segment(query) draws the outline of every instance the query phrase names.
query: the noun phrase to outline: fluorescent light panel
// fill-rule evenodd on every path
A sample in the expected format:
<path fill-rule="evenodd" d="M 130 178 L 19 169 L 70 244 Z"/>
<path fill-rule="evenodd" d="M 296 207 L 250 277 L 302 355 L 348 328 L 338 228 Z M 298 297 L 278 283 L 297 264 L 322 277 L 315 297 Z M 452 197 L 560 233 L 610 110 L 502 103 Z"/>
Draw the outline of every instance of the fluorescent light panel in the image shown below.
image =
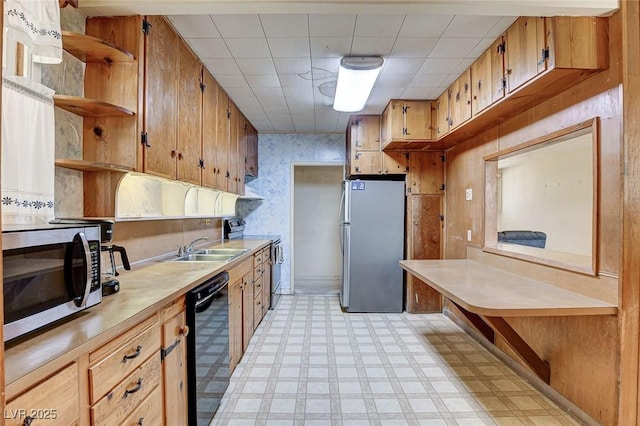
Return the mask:
<path fill-rule="evenodd" d="M 333 107 L 334 110 L 342 112 L 356 112 L 360 111 L 364 108 L 384 61 L 381 57 L 343 57 L 341 61 L 339 70 L 336 90 Z"/>

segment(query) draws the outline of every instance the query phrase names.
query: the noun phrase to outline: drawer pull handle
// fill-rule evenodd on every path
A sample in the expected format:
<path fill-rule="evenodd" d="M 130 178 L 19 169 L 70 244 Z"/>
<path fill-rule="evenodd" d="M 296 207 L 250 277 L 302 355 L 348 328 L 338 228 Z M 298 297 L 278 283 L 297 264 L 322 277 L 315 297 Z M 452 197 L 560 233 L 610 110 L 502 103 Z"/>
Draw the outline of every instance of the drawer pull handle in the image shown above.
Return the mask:
<path fill-rule="evenodd" d="M 32 423 L 34 419 L 34 418 L 30 416 L 26 416 L 23 422 L 23 426 L 30 426 Z"/>
<path fill-rule="evenodd" d="M 137 392 L 141 389 L 142 385 L 142 378 L 139 378 L 137 382 L 137 384 L 135 388 L 131 390 L 125 390 L 125 392 L 123 398 L 125 398 L 130 394 L 136 393 Z"/>
<path fill-rule="evenodd" d="M 124 363 L 128 360 L 134 359 L 138 357 L 141 353 L 142 347 L 141 345 L 138 345 L 136 349 L 136 352 L 132 355 L 124 355 L 122 362 Z"/>

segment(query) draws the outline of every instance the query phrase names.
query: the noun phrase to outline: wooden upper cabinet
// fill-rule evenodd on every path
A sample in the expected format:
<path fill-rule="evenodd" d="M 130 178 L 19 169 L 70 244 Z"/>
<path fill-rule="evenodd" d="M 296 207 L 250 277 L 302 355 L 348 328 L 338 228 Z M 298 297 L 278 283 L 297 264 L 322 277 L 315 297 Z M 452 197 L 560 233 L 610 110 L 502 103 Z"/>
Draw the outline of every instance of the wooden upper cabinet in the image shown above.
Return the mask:
<path fill-rule="evenodd" d="M 228 162 L 228 170 L 227 175 L 228 179 L 228 191 L 232 193 L 238 193 L 238 169 L 237 164 L 239 160 L 239 140 L 240 134 L 239 130 L 240 116 L 239 111 L 234 103 L 229 99 L 229 139 Z"/>
<path fill-rule="evenodd" d="M 247 121 L 248 128 L 247 131 L 247 138 L 246 143 L 247 147 L 245 167 L 245 175 L 249 176 L 253 178 L 258 178 L 258 134 L 255 128 Z"/>
<path fill-rule="evenodd" d="M 144 172 L 172 179 L 176 178 L 176 167 L 177 123 L 178 71 L 179 46 L 181 42 L 178 36 L 164 18 L 160 16 L 150 16 L 146 18 L 151 25 L 151 31 L 145 38 L 146 44 L 145 67 L 145 89 L 144 130 L 147 135 L 147 143 L 144 147 Z"/>
<path fill-rule="evenodd" d="M 450 128 L 453 129 L 464 123 L 471 118 L 471 112 L 472 108 L 471 101 L 471 73 L 469 68 L 461 74 L 461 76 L 451 85 L 450 110 Z"/>
<path fill-rule="evenodd" d="M 449 132 L 450 128 L 450 112 L 449 108 L 450 102 L 451 90 L 448 88 L 442 93 L 436 101 L 436 137 L 438 138 Z"/>
<path fill-rule="evenodd" d="M 382 152 L 382 174 L 406 174 L 409 169 L 409 156 L 407 152 L 397 151 L 390 151 L 386 152 Z"/>
<path fill-rule="evenodd" d="M 177 100 L 178 104 L 177 153 L 177 164 L 176 179 L 198 185 L 201 185 L 201 177 L 202 143 L 201 139 L 202 125 L 202 66 L 198 59 L 191 51 L 184 41 L 180 40 L 178 54 L 179 59 L 178 92 Z"/>
<path fill-rule="evenodd" d="M 216 151 L 217 155 L 216 164 L 216 188 L 224 191 L 228 190 L 229 157 L 230 141 L 229 98 L 225 91 L 220 88 L 218 94 L 217 114 Z"/>
<path fill-rule="evenodd" d="M 207 69 L 203 67 L 203 83 L 204 87 L 203 91 L 202 108 L 202 158 L 203 162 L 202 167 L 202 186 L 212 188 L 216 188 L 216 166 L 217 154 L 216 149 L 217 125 L 218 119 L 217 108 L 219 88 L 216 81 Z"/>
<path fill-rule="evenodd" d="M 381 133 L 382 149 L 403 149 L 407 144 L 414 141 L 429 141 L 434 140 L 432 120 L 432 101 L 427 101 L 391 100 L 383 112 L 381 120 Z"/>
<path fill-rule="evenodd" d="M 376 115 L 363 115 L 352 117 L 351 126 L 352 149 L 359 151 L 379 151 L 381 147 L 380 141 L 381 125 L 380 117 Z"/>
<path fill-rule="evenodd" d="M 245 187 L 245 173 L 247 158 L 247 148 L 249 129 L 248 121 L 244 115 L 236 108 L 238 116 L 237 126 L 238 132 L 238 140 L 236 168 L 236 178 L 237 180 L 235 193 L 242 195 L 244 195 Z"/>
<path fill-rule="evenodd" d="M 407 183 L 407 192 L 414 194 L 430 194 L 443 195 L 444 173 L 444 152 L 440 151 L 421 151 L 419 152 L 411 152 L 409 162 L 409 171 Z"/>
<path fill-rule="evenodd" d="M 493 103 L 504 97 L 506 81 L 504 79 L 504 45 L 503 38 L 499 37 L 488 50 L 483 53 L 471 66 L 471 83 L 472 105 L 472 113 L 474 116 L 485 109 Z"/>

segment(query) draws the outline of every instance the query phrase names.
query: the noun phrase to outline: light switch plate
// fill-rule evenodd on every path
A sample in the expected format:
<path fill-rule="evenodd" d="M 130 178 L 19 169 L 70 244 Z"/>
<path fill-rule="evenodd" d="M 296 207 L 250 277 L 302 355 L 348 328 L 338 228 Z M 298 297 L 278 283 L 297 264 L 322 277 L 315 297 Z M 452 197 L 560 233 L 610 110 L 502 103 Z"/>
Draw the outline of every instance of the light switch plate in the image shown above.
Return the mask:
<path fill-rule="evenodd" d="M 465 194 L 465 198 L 467 201 L 471 201 L 473 196 L 472 193 L 472 188 L 467 188 Z"/>
<path fill-rule="evenodd" d="M 469 228 L 469 230 L 467 230 L 467 240 L 469 243 L 472 239 L 472 232 Z"/>

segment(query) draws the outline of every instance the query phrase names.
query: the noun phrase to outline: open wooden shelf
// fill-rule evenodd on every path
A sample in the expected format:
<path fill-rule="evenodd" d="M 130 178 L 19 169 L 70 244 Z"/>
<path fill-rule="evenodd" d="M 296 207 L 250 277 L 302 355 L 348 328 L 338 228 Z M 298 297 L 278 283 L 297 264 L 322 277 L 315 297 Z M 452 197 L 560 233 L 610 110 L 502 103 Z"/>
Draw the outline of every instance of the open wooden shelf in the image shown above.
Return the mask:
<path fill-rule="evenodd" d="M 79 171 L 104 171 L 127 172 L 133 171 L 133 169 L 128 167 L 123 166 L 114 164 L 102 163 L 82 160 L 62 159 L 56 159 L 55 164 L 56 166 Z"/>
<path fill-rule="evenodd" d="M 81 97 L 64 95 L 54 95 L 54 102 L 56 106 L 78 115 L 85 117 L 95 117 L 99 116 L 106 117 L 117 117 L 134 116 L 135 112 L 119 106 L 96 100 Z"/>
<path fill-rule="evenodd" d="M 83 34 L 66 31 L 62 31 L 63 48 L 68 52 L 83 62 L 131 62 L 135 61 L 135 56 L 126 50 L 101 39 Z"/>

